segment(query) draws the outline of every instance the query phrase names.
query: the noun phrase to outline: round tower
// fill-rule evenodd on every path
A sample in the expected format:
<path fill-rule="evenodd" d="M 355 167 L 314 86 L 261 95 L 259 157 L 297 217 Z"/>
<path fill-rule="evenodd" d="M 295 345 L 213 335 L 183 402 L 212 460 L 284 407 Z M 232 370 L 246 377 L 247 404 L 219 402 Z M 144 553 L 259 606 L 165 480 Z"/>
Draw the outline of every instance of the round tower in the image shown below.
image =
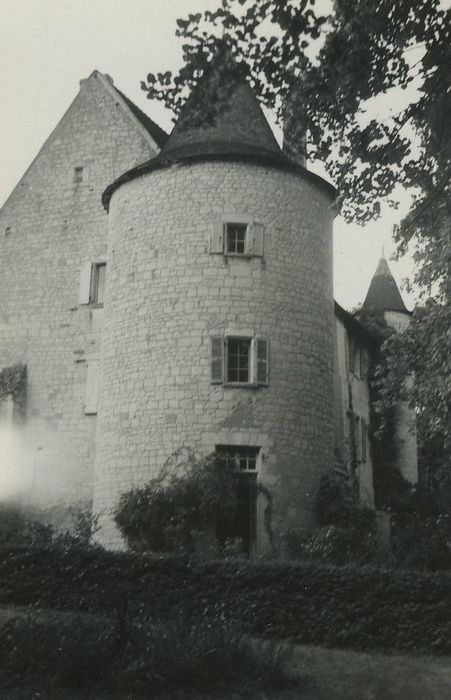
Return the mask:
<path fill-rule="evenodd" d="M 332 201 L 335 193 L 329 184 L 288 160 L 281 152 L 255 98 L 246 82 L 235 86 L 221 115 L 212 123 L 196 126 L 177 125 L 159 156 L 118 179 L 104 194 L 104 203 L 109 209 L 108 271 L 103 330 L 94 507 L 100 515 L 100 541 L 110 547 L 121 543 L 111 515 L 121 493 L 158 475 L 164 464 L 171 469 L 188 456 L 200 457 L 214 451 L 221 452 L 257 483 L 240 526 L 250 551 L 264 552 L 276 544 L 284 532 L 315 524 L 314 502 L 321 474 L 333 465 L 333 376 L 334 330 L 332 279 Z"/>
<path fill-rule="evenodd" d="M 396 282 L 393 276 L 383 253 L 371 281 L 366 297 L 362 306 L 362 311 L 369 310 L 375 310 L 382 312 L 385 320 L 396 332 L 401 333 L 406 330 L 410 322 L 411 313 L 405 305 Z M 418 483 L 418 468 L 416 418 L 416 411 L 405 402 L 401 402 L 397 407 L 395 432 L 396 462 L 401 473 L 406 480 L 413 484 Z M 411 375 L 406 378 L 406 384 L 410 389 L 415 378 Z"/>

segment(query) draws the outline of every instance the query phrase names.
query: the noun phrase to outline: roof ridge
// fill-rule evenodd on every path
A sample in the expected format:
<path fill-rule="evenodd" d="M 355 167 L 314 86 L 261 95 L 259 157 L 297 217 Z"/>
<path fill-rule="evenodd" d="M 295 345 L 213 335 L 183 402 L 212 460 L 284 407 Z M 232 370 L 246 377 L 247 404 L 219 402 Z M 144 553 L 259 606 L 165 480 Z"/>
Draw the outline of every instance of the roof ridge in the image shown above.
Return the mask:
<path fill-rule="evenodd" d="M 117 87 L 112 83 L 114 89 L 124 101 L 128 107 L 146 130 L 156 142 L 160 149 L 164 146 L 168 138 L 168 134 L 144 112 L 128 97 Z"/>

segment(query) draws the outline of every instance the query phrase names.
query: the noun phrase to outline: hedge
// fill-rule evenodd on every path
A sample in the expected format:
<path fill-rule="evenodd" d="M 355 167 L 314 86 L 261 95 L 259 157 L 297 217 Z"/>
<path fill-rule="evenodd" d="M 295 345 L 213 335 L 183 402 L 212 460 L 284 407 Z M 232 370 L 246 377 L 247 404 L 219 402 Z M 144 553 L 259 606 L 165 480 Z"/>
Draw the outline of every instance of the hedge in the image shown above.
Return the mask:
<path fill-rule="evenodd" d="M 0 552 L 0 606 L 30 606 L 101 612 L 142 609 L 158 618 L 180 609 L 198 614 L 221 603 L 226 614 L 241 621 L 245 631 L 251 634 L 293 640 L 297 642 L 358 649 L 398 650 L 446 654 L 451 653 L 451 577 L 445 574 L 420 574 L 415 572 L 349 567 L 342 568 L 314 563 L 275 563 L 219 562 L 193 563 L 173 557 L 156 557 L 73 548 L 68 550 L 55 548 L 51 549 L 4 550 Z"/>

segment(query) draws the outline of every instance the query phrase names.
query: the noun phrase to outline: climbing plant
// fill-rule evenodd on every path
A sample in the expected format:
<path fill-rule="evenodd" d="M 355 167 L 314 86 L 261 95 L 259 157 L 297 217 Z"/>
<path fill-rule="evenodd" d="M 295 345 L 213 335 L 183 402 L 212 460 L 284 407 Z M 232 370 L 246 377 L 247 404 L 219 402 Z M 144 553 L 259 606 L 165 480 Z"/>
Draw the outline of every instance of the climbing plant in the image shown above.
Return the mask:
<path fill-rule="evenodd" d="M 20 419 L 24 417 L 26 396 L 27 377 L 26 366 L 22 364 L 18 364 L 5 368 L 0 371 L 0 402 L 10 395 L 13 397 L 15 409 L 15 416 Z"/>

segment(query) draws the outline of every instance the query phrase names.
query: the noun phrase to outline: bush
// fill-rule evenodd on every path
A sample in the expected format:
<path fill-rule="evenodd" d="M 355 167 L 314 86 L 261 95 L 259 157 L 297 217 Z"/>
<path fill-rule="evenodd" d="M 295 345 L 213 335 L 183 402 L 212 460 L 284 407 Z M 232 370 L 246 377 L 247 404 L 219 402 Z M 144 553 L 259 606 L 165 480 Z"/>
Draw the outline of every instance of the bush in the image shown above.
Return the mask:
<path fill-rule="evenodd" d="M 58 613 L 47 611 L 41 611 L 15 617 L 4 624 L 0 638 L 0 667 L 3 673 L 13 681 L 26 675 L 39 678 L 39 683 L 48 686 L 86 687 L 92 683 L 97 682 L 111 672 L 114 661 L 114 652 L 118 642 L 114 625 L 103 618 L 72 613 Z"/>
<path fill-rule="evenodd" d="M 366 531 L 361 531 L 354 527 L 350 528 L 342 528 L 332 525 L 317 529 L 298 532 L 294 531 L 287 532 L 285 536 L 285 547 L 290 558 L 299 560 L 323 562 L 341 566 L 354 563 L 363 564 L 387 564 L 389 560 L 388 552 L 384 548 L 375 533 Z"/>
<path fill-rule="evenodd" d="M 147 617 L 145 607 L 137 620 L 131 624 L 124 661 L 124 667 L 120 674 L 120 681 L 127 689 L 131 687 L 145 690 L 175 687 L 205 691 L 227 684 L 239 684 L 242 689 L 249 685 L 261 684 L 266 688 L 287 683 L 287 677 L 281 656 L 272 649 L 255 648 L 243 635 L 237 622 L 227 618 L 223 605 L 217 604 L 200 611 L 189 611 L 185 607 L 162 620 L 155 620 L 153 616 Z"/>
<path fill-rule="evenodd" d="M 316 502 L 318 515 L 321 526 L 327 526 L 332 525 L 341 528 L 353 528 L 370 531 L 374 528 L 375 518 L 375 512 L 359 502 L 357 493 L 347 475 L 332 471 L 322 476 Z"/>
<path fill-rule="evenodd" d="M 446 574 L 424 574 L 412 571 L 390 570 L 354 566 L 338 567 L 316 562 L 287 563 L 281 562 L 252 564 L 236 560 L 232 562 L 187 562 L 172 556 L 160 557 L 73 548 L 63 552 L 59 549 L 3 552 L 0 558 L 0 604 L 4 606 L 27 605 L 91 611 L 114 616 L 125 600 L 129 602 L 129 614 L 139 620 L 143 606 L 155 623 L 172 617 L 174 611 L 183 610 L 193 619 L 220 602 L 231 621 L 238 620 L 246 634 L 277 639 L 294 639 L 303 643 L 362 649 L 399 650 L 451 654 L 451 577 Z"/>
<path fill-rule="evenodd" d="M 137 616 L 120 616 L 114 624 L 113 618 L 41 611 L 19 616 L 4 625 L 0 639 L 0 663 L 2 684 L 11 687 L 32 682 L 34 690 L 49 688 L 56 690 L 65 688 L 100 689 L 152 692 L 177 688 L 198 691 L 215 689 L 222 685 L 239 684 L 241 689 L 258 684 L 263 686 L 286 685 L 288 679 L 280 654 L 274 654 L 274 649 L 258 649 L 243 637 L 236 623 L 227 620 L 219 607 L 205 608 L 201 616 L 182 609 L 165 620 L 154 620 L 143 605 Z"/>
<path fill-rule="evenodd" d="M 215 456 L 210 456 L 199 462 L 191 461 L 183 469 L 181 473 L 170 473 L 164 468 L 159 476 L 141 488 L 132 489 L 122 495 L 115 513 L 115 520 L 129 547 L 136 551 L 171 552 L 192 552 L 195 548 L 198 534 L 210 531 L 214 537 L 217 522 L 221 522 L 226 532 L 228 523 L 232 523 L 236 517 L 239 500 L 240 479 L 238 474 Z"/>
<path fill-rule="evenodd" d="M 451 568 L 451 509 L 449 499 L 449 494 L 423 491 L 411 488 L 402 499 L 398 499 L 395 510 L 392 515 L 392 546 L 394 554 L 402 566 L 428 571 L 445 570 Z"/>
<path fill-rule="evenodd" d="M 52 542 L 54 535 L 54 529 L 49 525 L 36 518 L 33 514 L 29 513 L 17 504 L 0 504 L 0 548 L 7 547 L 42 547 L 49 546 Z"/>

